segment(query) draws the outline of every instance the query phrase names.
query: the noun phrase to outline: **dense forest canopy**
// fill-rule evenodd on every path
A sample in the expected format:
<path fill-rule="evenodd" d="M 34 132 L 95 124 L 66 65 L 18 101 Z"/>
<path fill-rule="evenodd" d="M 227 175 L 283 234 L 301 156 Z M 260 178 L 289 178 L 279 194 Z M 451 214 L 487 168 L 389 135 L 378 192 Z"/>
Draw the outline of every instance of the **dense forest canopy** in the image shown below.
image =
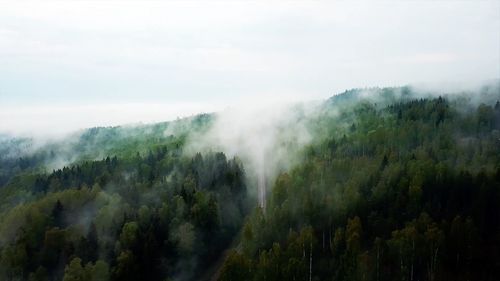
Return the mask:
<path fill-rule="evenodd" d="M 356 89 L 336 95 L 323 102 L 290 106 L 274 115 L 260 115 L 265 127 L 241 126 L 237 133 L 222 113 L 201 115 L 158 124 L 87 129 L 62 139 L 42 142 L 36 139 L 0 136 L 0 280 L 64 281 L 75 280 L 451 280 L 497 280 L 500 272 L 500 86 L 498 82 L 475 92 L 451 93 L 417 91 L 409 87 Z"/>

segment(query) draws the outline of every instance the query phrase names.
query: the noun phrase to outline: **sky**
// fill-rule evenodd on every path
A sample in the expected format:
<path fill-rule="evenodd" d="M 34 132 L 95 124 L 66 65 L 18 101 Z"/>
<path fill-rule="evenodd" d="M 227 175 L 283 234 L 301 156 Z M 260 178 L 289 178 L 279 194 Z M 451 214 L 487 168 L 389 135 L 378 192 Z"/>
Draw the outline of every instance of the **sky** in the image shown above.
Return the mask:
<path fill-rule="evenodd" d="M 169 120 L 202 112 L 220 111 L 229 107 L 256 105 L 265 103 L 323 99 L 349 88 L 380 86 L 396 86 L 419 83 L 434 85 L 473 85 L 500 77 L 500 1 L 286 1 L 205 1 L 201 2 L 93 1 L 0 1 L 0 132 L 15 134 L 38 133 L 55 134 L 86 127 Z"/>

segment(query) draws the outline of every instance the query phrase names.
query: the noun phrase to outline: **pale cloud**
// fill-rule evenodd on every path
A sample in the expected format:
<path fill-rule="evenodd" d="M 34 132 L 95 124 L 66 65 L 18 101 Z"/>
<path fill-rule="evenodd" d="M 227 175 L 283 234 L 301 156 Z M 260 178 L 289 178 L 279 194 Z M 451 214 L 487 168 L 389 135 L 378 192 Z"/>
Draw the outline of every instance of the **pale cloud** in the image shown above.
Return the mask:
<path fill-rule="evenodd" d="M 224 109 L 220 105 L 212 104 L 188 103 L 165 104 L 163 103 L 116 103 L 114 104 L 88 104 L 84 105 L 66 104 L 35 106 L 4 107 L 0 106 L 0 132 L 6 132 L 13 135 L 33 135 L 41 137 L 55 137 L 62 136 L 78 128 L 92 127 L 97 126 L 113 126 L 144 123 L 144 124 L 164 121 L 201 113 L 208 113 Z"/>
<path fill-rule="evenodd" d="M 286 2 L 222 1 L 185 2 L 167 1 L 0 1 L 0 104 L 11 112 L 24 106 L 49 107 L 54 103 L 64 104 L 70 108 L 82 103 L 93 104 L 217 104 L 221 107 L 247 100 L 305 100 L 325 98 L 347 88 L 371 86 L 394 86 L 417 82 L 438 83 L 442 81 L 475 82 L 500 78 L 500 1 L 303 1 Z M 28 131 L 32 123 L 15 121 L 22 116 L 16 115 L 4 127 L 12 130 L 21 125 Z M 95 123 L 76 122 L 74 126 L 89 126 Z M 114 118 L 101 114 L 103 124 Z"/>

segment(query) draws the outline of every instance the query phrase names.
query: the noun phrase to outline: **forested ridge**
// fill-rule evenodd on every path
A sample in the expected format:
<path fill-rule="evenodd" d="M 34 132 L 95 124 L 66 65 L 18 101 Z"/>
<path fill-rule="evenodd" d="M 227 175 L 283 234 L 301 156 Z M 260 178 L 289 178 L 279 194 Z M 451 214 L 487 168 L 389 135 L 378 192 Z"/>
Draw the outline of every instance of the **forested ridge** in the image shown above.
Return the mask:
<path fill-rule="evenodd" d="M 500 95 L 498 86 L 476 93 L 428 95 L 416 92 L 408 87 L 375 89 L 351 90 L 335 96 L 317 106 L 312 114 L 304 116 L 312 140 L 300 149 L 299 163 L 290 169 L 279 173 L 269 188 L 266 202 L 259 206 L 243 161 L 216 150 L 186 153 L 186 148 L 193 132 L 199 137 L 212 126 L 214 117 L 207 114 L 165 123 L 127 128 L 117 127 L 88 129 L 66 144 L 50 143 L 35 149 L 30 139 L 0 139 L 0 280 L 198 280 L 213 272 L 213 279 L 228 280 L 497 280 L 500 273 Z"/>
<path fill-rule="evenodd" d="M 343 111 L 326 125 L 329 132 L 337 132 L 324 141 L 308 147 L 303 163 L 289 172 L 280 175 L 273 186 L 266 210 L 256 209 L 245 221 L 240 248 L 229 254 L 221 270 L 220 280 L 497 280 L 500 272 L 500 103 L 470 107 L 469 100 L 437 98 L 412 99 L 380 107 L 372 102 L 363 102 Z M 343 101 L 340 95 L 335 102 Z"/>

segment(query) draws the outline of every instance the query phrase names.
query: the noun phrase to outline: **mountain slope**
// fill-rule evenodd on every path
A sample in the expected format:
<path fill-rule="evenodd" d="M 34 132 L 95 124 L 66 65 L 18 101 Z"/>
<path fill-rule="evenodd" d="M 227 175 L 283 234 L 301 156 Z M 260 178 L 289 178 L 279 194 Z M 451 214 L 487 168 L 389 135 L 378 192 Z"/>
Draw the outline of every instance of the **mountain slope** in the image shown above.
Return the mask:
<path fill-rule="evenodd" d="M 400 88 L 354 89 L 335 96 L 319 104 L 303 104 L 257 116 L 262 120 L 249 120 L 250 124 L 260 123 L 263 127 L 235 123 L 223 113 L 204 115 L 159 124 L 88 129 L 62 139 L 39 144 L 36 139 L 1 138 L 0 227 L 0 280 L 197 280 L 214 271 L 218 280 L 494 280 L 500 273 L 500 207 L 500 93 L 497 87 L 484 88 L 480 92 L 436 95 L 404 87 Z M 216 143 L 227 140 L 246 144 L 236 149 L 229 143 Z M 265 197 L 258 197 L 256 191 L 263 181 Z M 265 154 L 257 161 L 251 161 L 255 154 Z M 214 138 L 214 130 L 224 135 Z"/>
<path fill-rule="evenodd" d="M 500 273 L 500 207 L 500 103 L 476 105 L 469 100 L 455 97 L 444 98 L 406 99 L 384 106 L 385 100 L 369 99 L 359 103 L 358 91 L 350 91 L 328 102 L 345 106 L 328 122 L 330 135 L 324 141 L 310 145 L 302 164 L 278 177 L 273 187 L 266 210 L 257 209 L 246 219 L 240 246 L 229 254 L 221 271 L 220 280 L 496 280 Z"/>

